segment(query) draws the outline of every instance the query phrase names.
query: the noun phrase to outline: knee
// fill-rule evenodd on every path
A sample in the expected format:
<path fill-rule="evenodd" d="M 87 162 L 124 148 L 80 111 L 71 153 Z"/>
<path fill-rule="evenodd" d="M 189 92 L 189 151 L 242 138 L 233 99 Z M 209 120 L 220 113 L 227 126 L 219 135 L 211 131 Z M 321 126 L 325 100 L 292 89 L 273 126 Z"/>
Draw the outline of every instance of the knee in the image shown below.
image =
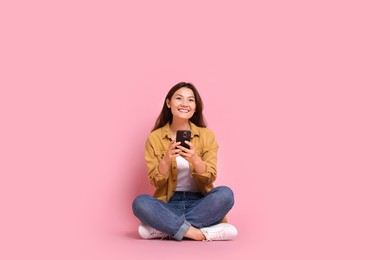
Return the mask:
<path fill-rule="evenodd" d="M 221 202 L 231 207 L 234 205 L 234 194 L 231 188 L 230 188 L 226 186 L 222 186 L 215 188 L 218 193 L 219 193 Z"/>
<path fill-rule="evenodd" d="M 152 196 L 145 194 L 141 194 L 143 195 L 138 195 L 133 201 L 132 205 L 132 209 L 135 215 L 137 215 L 141 212 L 142 212 L 147 208 L 150 201 L 150 197 Z"/>

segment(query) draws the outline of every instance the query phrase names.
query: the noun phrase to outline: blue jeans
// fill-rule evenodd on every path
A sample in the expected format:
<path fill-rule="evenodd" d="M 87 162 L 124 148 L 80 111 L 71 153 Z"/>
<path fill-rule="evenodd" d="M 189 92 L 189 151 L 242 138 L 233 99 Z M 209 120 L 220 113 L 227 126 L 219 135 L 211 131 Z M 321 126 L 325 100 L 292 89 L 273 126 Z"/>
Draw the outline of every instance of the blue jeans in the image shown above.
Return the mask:
<path fill-rule="evenodd" d="M 189 230 L 190 226 L 201 228 L 220 223 L 220 222 L 233 206 L 234 202 L 234 196 L 232 191 L 229 187 L 221 186 L 213 189 L 205 196 L 199 192 L 175 192 L 171 199 L 167 203 L 161 201 L 150 195 L 143 194 L 136 197 L 133 202 L 132 207 L 134 214 L 142 223 L 167 234 L 171 237 L 177 240 L 182 240 L 185 233 Z"/>

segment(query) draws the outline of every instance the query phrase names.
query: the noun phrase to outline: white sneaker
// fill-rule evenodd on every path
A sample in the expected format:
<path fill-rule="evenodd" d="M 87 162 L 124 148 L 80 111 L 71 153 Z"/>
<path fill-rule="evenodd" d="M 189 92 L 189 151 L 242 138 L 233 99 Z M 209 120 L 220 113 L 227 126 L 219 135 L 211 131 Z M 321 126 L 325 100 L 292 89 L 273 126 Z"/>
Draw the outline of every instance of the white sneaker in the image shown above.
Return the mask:
<path fill-rule="evenodd" d="M 153 228 L 149 226 L 144 224 L 140 224 L 138 228 L 138 232 L 141 237 L 145 239 L 163 238 L 168 237 L 168 234 L 164 233 Z"/>
<path fill-rule="evenodd" d="M 227 223 L 221 223 L 219 224 L 203 228 L 200 229 L 206 238 L 206 242 L 207 241 L 228 240 L 233 239 L 238 233 L 237 229 L 232 225 Z"/>

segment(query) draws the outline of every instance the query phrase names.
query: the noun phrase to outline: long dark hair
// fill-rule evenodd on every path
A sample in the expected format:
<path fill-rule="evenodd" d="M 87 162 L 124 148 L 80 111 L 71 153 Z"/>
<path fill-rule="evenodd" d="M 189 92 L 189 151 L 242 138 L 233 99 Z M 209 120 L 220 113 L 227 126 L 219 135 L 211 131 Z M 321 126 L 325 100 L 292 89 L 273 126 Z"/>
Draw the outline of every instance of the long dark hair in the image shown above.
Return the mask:
<path fill-rule="evenodd" d="M 164 126 L 167 122 L 172 123 L 173 116 L 170 107 L 169 109 L 166 103 L 167 98 L 170 101 L 174 93 L 179 89 L 184 87 L 192 90 L 195 96 L 196 110 L 194 114 L 189 120 L 196 125 L 200 127 L 206 127 L 206 123 L 203 114 L 203 103 L 201 97 L 199 93 L 193 84 L 185 82 L 180 82 L 172 87 L 169 91 L 164 100 L 164 104 L 161 112 L 158 117 L 152 130 L 153 131 Z"/>

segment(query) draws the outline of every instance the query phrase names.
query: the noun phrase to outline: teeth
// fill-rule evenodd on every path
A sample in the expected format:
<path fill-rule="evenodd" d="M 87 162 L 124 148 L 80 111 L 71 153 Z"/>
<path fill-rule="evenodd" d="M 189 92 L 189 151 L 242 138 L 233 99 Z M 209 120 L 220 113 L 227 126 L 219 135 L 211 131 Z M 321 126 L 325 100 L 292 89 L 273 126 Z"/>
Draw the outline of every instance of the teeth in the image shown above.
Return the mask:
<path fill-rule="evenodd" d="M 183 112 L 188 113 L 190 111 L 188 110 L 179 110 L 179 112 Z"/>

